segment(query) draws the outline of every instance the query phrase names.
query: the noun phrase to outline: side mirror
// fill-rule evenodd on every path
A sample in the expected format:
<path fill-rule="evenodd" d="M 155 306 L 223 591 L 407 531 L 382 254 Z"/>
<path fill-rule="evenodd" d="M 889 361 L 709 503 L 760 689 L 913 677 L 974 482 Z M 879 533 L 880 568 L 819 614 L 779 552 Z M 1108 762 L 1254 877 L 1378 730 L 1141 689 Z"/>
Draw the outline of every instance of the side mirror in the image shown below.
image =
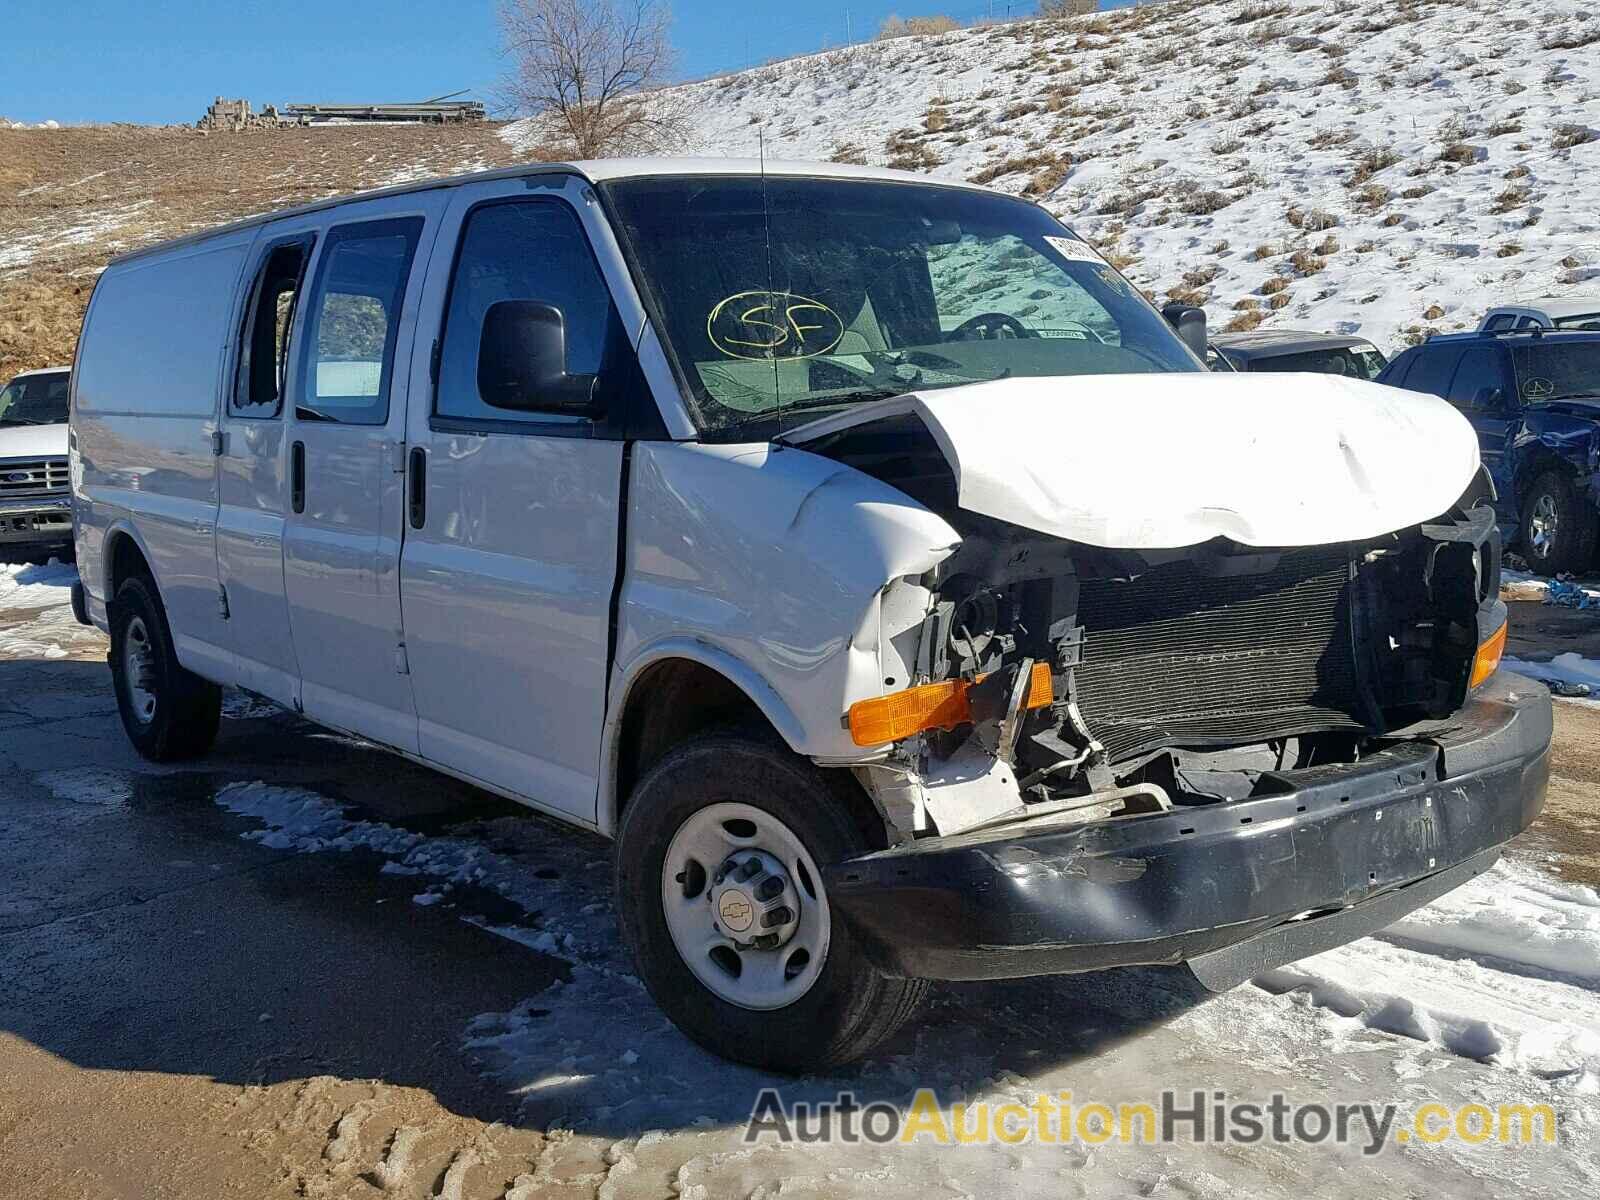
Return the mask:
<path fill-rule="evenodd" d="M 1498 412 L 1505 408 L 1505 393 L 1501 388 L 1490 386 L 1483 386 L 1478 389 L 1474 395 L 1472 405 L 1476 409 L 1486 411 Z"/>
<path fill-rule="evenodd" d="M 594 398 L 597 375 L 567 375 L 564 318 L 559 309 L 543 302 L 527 300 L 505 300 L 494 303 L 485 314 L 480 339 L 477 380 L 480 397 L 489 406 L 508 410 L 594 417 L 600 414 Z"/>
<path fill-rule="evenodd" d="M 1163 306 L 1162 315 L 1178 335 L 1201 360 L 1205 361 L 1208 345 L 1207 320 L 1203 309 L 1174 302 Z"/>

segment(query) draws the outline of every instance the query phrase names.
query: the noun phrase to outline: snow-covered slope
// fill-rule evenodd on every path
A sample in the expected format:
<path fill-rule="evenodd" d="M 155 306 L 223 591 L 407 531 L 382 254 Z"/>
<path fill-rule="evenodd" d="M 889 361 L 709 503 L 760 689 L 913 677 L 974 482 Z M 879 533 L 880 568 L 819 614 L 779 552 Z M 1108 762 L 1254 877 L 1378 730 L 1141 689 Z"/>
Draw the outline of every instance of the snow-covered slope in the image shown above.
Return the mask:
<path fill-rule="evenodd" d="M 685 86 L 668 94 L 688 111 L 689 153 L 755 155 L 761 135 L 768 155 L 904 166 L 1036 196 L 1162 301 L 1172 292 L 1204 302 L 1214 326 L 1262 324 L 1364 334 L 1390 351 L 1425 330 L 1471 327 L 1489 304 L 1517 298 L 1600 293 L 1600 12 L 1574 0 L 1172 0 L 1090 18 L 1028 22 L 866 44 Z M 538 128 L 522 122 L 505 131 L 514 144 L 536 144 Z"/>

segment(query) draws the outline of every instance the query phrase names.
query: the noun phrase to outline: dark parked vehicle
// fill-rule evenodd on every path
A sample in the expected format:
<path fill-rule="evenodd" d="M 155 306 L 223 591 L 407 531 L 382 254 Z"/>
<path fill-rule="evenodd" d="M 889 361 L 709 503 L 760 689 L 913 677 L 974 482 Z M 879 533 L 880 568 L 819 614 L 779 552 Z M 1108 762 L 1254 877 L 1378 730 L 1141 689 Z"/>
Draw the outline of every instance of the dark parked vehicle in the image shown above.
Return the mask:
<path fill-rule="evenodd" d="M 1304 372 L 1342 375 L 1363 380 L 1374 380 L 1389 361 L 1371 342 L 1359 337 L 1287 330 L 1275 330 L 1216 335 L 1211 345 L 1234 370 L 1244 372 Z"/>
<path fill-rule="evenodd" d="M 1503 528 L 1536 572 L 1555 573 L 1585 568 L 1594 556 L 1600 511 L 1600 332 L 1533 331 L 1439 335 L 1400 354 L 1380 376 L 1378 382 L 1443 397 L 1467 416 L 1478 432 L 1482 457 L 1498 492 L 1496 510 Z"/>

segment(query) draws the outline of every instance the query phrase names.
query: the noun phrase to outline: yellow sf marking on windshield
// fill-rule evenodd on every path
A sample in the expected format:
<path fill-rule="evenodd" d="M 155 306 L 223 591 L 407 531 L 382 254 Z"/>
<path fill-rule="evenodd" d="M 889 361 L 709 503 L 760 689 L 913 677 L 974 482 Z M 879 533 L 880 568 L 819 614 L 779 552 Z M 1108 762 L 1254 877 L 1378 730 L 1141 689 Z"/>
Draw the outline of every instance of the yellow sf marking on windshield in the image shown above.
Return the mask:
<path fill-rule="evenodd" d="M 813 299 L 792 293 L 749 290 L 723 298 L 707 316 L 707 335 L 713 346 L 729 357 L 760 360 L 778 356 L 781 347 L 792 346 L 782 357 L 794 359 L 808 358 L 827 353 L 835 347 L 844 334 L 843 322 L 829 306 Z M 741 309 L 734 307 L 739 301 L 760 300 Z M 781 319 L 772 319 L 781 312 Z"/>

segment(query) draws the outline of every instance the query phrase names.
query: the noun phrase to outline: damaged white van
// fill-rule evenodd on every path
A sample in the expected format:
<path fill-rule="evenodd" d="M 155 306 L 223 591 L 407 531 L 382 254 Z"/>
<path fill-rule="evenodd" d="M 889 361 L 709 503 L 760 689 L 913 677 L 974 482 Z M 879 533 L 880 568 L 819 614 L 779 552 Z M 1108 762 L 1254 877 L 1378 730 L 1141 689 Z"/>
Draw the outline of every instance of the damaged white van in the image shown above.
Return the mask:
<path fill-rule="evenodd" d="M 84 618 L 111 632 L 111 670 L 125 728 L 140 752 L 159 761 L 202 753 L 218 731 L 218 685 L 234 685 L 615 840 L 620 923 L 651 994 L 690 1036 L 728 1058 L 788 1071 L 861 1056 L 913 1015 L 927 983 L 1182 963 L 1213 988 L 1380 927 L 1485 869 L 1542 806 L 1552 726 L 1547 692 L 1496 670 L 1505 635 L 1496 526 L 1472 428 L 1440 399 L 1325 375 L 1214 375 L 1125 279 L 1037 205 L 978 188 L 837 165 L 644 160 L 519 168 L 326 202 L 134 253 L 107 268 L 90 303 L 72 382 L 71 464 Z"/>

